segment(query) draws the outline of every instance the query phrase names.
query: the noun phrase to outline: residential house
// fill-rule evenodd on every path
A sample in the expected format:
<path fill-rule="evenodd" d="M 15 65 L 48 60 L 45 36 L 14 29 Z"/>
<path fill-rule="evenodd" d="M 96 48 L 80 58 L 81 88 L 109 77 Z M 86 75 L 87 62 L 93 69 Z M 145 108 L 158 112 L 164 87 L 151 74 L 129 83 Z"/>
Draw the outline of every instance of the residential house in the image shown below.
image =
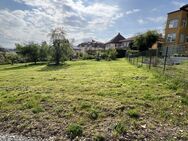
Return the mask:
<path fill-rule="evenodd" d="M 169 50 L 171 46 L 173 48 L 175 47 L 179 48 L 180 46 L 185 48 L 184 52 L 185 51 L 187 51 L 188 54 L 188 4 L 180 8 L 179 10 L 168 13 L 168 17 L 165 32 L 165 45 L 169 47 Z"/>
<path fill-rule="evenodd" d="M 81 52 L 81 48 L 77 47 L 78 46 L 73 46 L 72 48 L 75 53 L 77 53 Z"/>
<path fill-rule="evenodd" d="M 133 43 L 133 42 L 135 38 L 136 37 L 129 37 L 131 38 L 127 38 L 125 39 L 120 41 L 121 43 L 121 48 L 125 48 L 125 49 L 130 47 L 130 44 Z"/>
<path fill-rule="evenodd" d="M 122 46 L 122 41 L 126 39 L 124 38 L 119 32 L 117 36 L 116 36 L 108 42 L 105 44 L 105 48 L 106 50 L 114 48 L 115 49 L 121 48 Z"/>
<path fill-rule="evenodd" d="M 97 51 L 105 50 L 105 46 L 104 43 L 99 42 L 94 40 L 88 42 L 84 42 L 78 45 L 78 49 L 79 48 L 82 50 L 80 51 L 84 53 L 90 51 L 96 52 Z"/>

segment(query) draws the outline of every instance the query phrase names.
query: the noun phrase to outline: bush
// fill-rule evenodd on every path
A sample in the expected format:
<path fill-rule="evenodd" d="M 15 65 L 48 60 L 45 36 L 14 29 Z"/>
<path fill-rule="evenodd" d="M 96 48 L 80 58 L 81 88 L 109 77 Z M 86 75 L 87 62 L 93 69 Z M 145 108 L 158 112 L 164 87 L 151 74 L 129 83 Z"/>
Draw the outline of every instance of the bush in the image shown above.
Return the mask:
<path fill-rule="evenodd" d="M 110 49 L 108 50 L 107 51 L 107 59 L 108 61 L 112 60 L 116 60 L 116 57 L 117 53 L 116 49 Z"/>
<path fill-rule="evenodd" d="M 96 61 L 100 61 L 101 59 L 101 53 L 99 52 L 97 52 L 95 56 Z"/>
<path fill-rule="evenodd" d="M 139 118 L 140 116 L 137 110 L 133 109 L 134 110 L 130 110 L 129 109 L 128 114 L 131 118 Z"/>
<path fill-rule="evenodd" d="M 81 125 L 76 124 L 72 124 L 68 126 L 67 129 L 67 133 L 69 137 L 69 138 L 73 139 L 78 136 L 81 136 L 83 132 L 83 129 L 79 126 Z"/>
<path fill-rule="evenodd" d="M 83 58 L 83 60 L 86 60 L 95 59 L 95 56 L 87 53 L 84 53 Z"/>
<path fill-rule="evenodd" d="M 124 58 L 126 54 L 126 50 L 124 49 L 119 49 L 115 50 L 117 51 L 117 56 L 116 54 L 117 58 Z"/>

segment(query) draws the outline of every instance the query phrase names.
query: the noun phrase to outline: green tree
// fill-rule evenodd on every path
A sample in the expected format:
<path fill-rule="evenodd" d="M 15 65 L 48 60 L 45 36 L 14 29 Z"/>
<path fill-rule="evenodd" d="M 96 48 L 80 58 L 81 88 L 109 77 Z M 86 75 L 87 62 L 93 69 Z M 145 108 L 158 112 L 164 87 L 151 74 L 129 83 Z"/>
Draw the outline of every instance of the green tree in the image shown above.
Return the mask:
<path fill-rule="evenodd" d="M 48 42 L 43 41 L 45 42 L 42 42 L 42 43 L 39 50 L 39 60 L 42 61 L 47 61 L 48 59 L 48 55 L 49 47 L 47 43 Z"/>
<path fill-rule="evenodd" d="M 148 49 L 148 48 L 145 43 L 145 38 L 143 34 L 139 35 L 135 38 L 133 46 L 137 49 L 141 51 L 144 51 Z"/>
<path fill-rule="evenodd" d="M 65 37 L 65 33 L 63 29 L 64 28 L 57 28 L 53 30 L 52 31 L 50 35 L 51 35 L 51 40 L 53 44 L 50 49 L 52 58 L 56 65 L 58 65 L 61 63 L 59 62 L 64 62 L 70 58 L 71 57 L 72 51 L 71 46 L 69 42 Z"/>
<path fill-rule="evenodd" d="M 26 60 L 30 62 L 30 61 L 35 63 L 36 64 L 39 59 L 39 50 L 40 46 L 38 44 L 32 43 L 31 43 L 24 45 L 25 46 L 18 44 L 16 44 L 16 49 L 17 53 L 26 58 Z"/>
<path fill-rule="evenodd" d="M 145 42 L 147 47 L 151 48 L 154 43 L 156 43 L 156 42 L 159 38 L 160 35 L 157 31 L 153 30 L 154 31 L 150 31 L 146 32 L 144 36 L 145 36 Z"/>
<path fill-rule="evenodd" d="M 146 33 L 138 35 L 135 39 L 133 45 L 135 47 L 140 51 L 144 51 L 147 50 L 152 47 L 153 44 L 158 40 L 160 35 L 159 34 L 157 31 L 153 30 L 154 31 L 147 31 Z"/>
<path fill-rule="evenodd" d="M 5 52 L 1 52 L 0 50 L 0 64 L 2 64 L 6 63 L 6 61 Z"/>
<path fill-rule="evenodd" d="M 10 62 L 13 66 L 15 62 L 18 61 L 19 57 L 18 57 L 17 53 L 13 52 L 8 52 L 7 54 L 6 52 L 6 56 L 5 54 L 7 62 Z"/>

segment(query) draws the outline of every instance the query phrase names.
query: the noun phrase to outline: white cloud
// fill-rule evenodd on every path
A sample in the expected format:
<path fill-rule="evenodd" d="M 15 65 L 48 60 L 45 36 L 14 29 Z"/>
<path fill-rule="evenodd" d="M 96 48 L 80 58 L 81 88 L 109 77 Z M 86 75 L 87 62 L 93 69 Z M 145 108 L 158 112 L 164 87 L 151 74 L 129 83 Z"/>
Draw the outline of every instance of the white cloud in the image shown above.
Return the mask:
<path fill-rule="evenodd" d="M 154 23 L 165 23 L 166 21 L 166 16 L 160 16 L 158 17 L 148 17 L 139 19 L 136 21 L 140 24 Z"/>
<path fill-rule="evenodd" d="M 158 17 L 148 17 L 147 20 L 149 20 L 151 22 L 158 23 L 162 23 L 166 21 L 166 16 L 160 16 Z"/>
<path fill-rule="evenodd" d="M 181 2 L 177 0 L 175 1 L 176 0 L 172 1 L 172 4 L 177 7 L 178 7 L 178 8 L 183 6 L 184 5 L 186 4 L 183 2 Z"/>
<path fill-rule="evenodd" d="M 13 0 L 31 6 L 32 10 L 16 10 L 12 11 L 5 9 L 0 11 L 0 37 L 1 35 L 0 42 L 5 46 L 9 47 L 13 47 L 15 42 L 24 42 L 31 41 L 40 42 L 44 40 L 48 40 L 47 34 L 49 33 L 52 28 L 56 27 L 63 26 L 67 34 L 66 34 L 68 38 L 73 38 L 77 39 L 77 42 L 82 40 L 82 38 L 87 38 L 93 36 L 95 31 L 99 30 L 103 30 L 113 25 L 119 18 L 123 16 L 120 9 L 117 5 L 113 5 L 102 3 L 94 3 L 89 5 L 85 5 L 84 0 L 80 0 L 76 1 L 72 0 Z"/>
<path fill-rule="evenodd" d="M 153 12 L 159 11 L 159 9 L 158 8 L 154 8 L 150 10 Z"/>
<path fill-rule="evenodd" d="M 134 10 L 130 10 L 125 13 L 127 15 L 133 14 L 141 11 L 139 10 L 141 9 L 132 9 Z"/>
<path fill-rule="evenodd" d="M 139 19 L 136 21 L 140 24 L 146 24 L 148 22 L 143 19 Z"/>

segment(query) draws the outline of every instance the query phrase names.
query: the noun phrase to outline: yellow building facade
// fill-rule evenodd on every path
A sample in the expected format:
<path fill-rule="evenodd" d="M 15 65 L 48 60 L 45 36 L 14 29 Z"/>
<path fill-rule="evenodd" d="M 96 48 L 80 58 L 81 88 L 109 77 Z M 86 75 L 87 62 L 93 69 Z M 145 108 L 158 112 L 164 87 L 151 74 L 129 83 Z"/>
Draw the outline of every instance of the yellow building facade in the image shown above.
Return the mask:
<path fill-rule="evenodd" d="M 165 45 L 170 47 L 173 46 L 182 46 L 186 48 L 187 51 L 188 47 L 188 4 L 179 9 L 179 10 L 168 13 L 167 24 L 166 23 L 165 36 Z"/>

